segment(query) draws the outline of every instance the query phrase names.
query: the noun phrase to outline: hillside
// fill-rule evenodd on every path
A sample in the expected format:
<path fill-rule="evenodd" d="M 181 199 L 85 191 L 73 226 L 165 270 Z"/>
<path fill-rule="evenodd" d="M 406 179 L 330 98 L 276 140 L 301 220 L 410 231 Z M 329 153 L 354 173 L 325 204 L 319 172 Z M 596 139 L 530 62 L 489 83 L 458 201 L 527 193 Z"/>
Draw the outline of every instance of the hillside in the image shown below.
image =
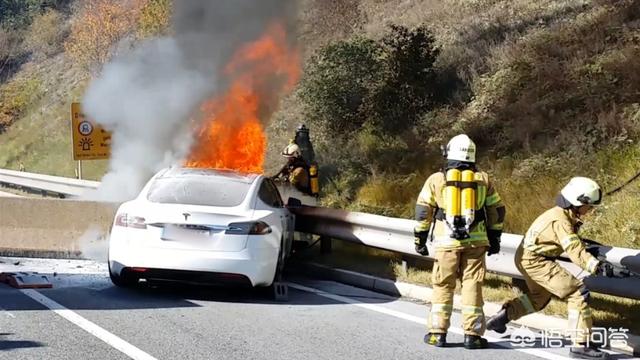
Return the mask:
<path fill-rule="evenodd" d="M 593 176 L 609 190 L 639 172 L 640 149 L 637 144 L 640 127 L 640 0 L 538 0 L 445 0 L 413 1 L 343 0 L 335 1 L 301 0 L 294 17 L 303 65 L 299 86 L 282 99 L 267 128 L 266 172 L 272 172 L 281 163 L 279 152 L 299 122 L 310 124 L 321 166 L 323 201 L 325 205 L 411 218 L 417 194 L 427 175 L 441 164 L 438 147 L 454 134 L 467 131 L 478 144 L 482 168 L 490 172 L 508 206 L 507 232 L 523 232 L 536 215 L 552 203 L 555 192 L 573 175 Z M 75 162 L 71 161 L 68 116 L 70 102 L 80 100 L 93 79 L 100 76 L 103 64 L 157 35 L 170 33 L 170 0 L 104 1 L 0 0 L 1 11 L 0 96 L 0 168 L 18 168 L 21 162 L 28 171 L 74 177 Z M 629 247 L 640 247 L 640 228 L 634 219 L 640 215 L 639 188 L 635 182 L 608 198 L 585 229 L 587 235 L 602 242 Z M 85 163 L 85 176 L 98 180 L 108 169 L 107 161 Z M 82 28 L 102 29 L 97 37 Z"/>

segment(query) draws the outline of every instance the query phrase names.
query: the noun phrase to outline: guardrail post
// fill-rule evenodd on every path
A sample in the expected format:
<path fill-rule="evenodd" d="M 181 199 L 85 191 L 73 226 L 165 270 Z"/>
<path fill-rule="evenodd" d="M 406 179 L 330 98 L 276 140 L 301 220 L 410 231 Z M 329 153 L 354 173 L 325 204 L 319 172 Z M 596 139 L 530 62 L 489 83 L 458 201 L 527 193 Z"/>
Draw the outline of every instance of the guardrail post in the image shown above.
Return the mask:
<path fill-rule="evenodd" d="M 404 276 L 406 276 L 408 271 L 408 267 L 407 260 L 403 255 L 401 263 L 401 270 Z"/>
<path fill-rule="evenodd" d="M 320 238 L 320 242 L 321 254 L 328 254 L 332 252 L 332 241 L 330 237 L 325 236 L 321 236 Z"/>

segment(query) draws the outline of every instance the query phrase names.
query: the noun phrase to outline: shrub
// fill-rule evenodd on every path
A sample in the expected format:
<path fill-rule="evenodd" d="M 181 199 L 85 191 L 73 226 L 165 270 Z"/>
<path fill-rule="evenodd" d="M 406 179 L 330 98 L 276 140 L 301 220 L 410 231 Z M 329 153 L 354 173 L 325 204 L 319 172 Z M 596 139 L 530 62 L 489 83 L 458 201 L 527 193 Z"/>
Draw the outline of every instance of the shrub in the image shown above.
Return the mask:
<path fill-rule="evenodd" d="M 57 53 L 62 50 L 62 43 L 67 32 L 67 30 L 64 25 L 64 18 L 58 11 L 51 9 L 34 18 L 24 40 L 25 51 L 26 50 L 36 57 L 46 57 Z"/>
<path fill-rule="evenodd" d="M 382 47 L 374 41 L 366 38 L 359 37 L 348 41 L 340 41 L 320 49 L 310 60 L 300 85 L 299 95 L 305 106 L 305 111 L 315 124 L 332 132 L 344 133 L 359 129 L 368 119 L 367 110 L 374 95 L 383 82 L 385 67 L 383 60 L 384 52 Z"/>
<path fill-rule="evenodd" d="M 137 33 L 140 38 L 165 34 L 168 31 L 170 23 L 171 7 L 171 0 L 149 0 L 141 9 Z"/>
<path fill-rule="evenodd" d="M 4 132 L 9 125 L 28 108 L 29 105 L 41 95 L 41 82 L 35 78 L 28 79 L 16 79 L 8 83 L 0 88 L 0 133 Z"/>
<path fill-rule="evenodd" d="M 74 20 L 71 26 L 70 35 L 64 45 L 65 50 L 70 57 L 86 69 L 96 66 L 100 66 L 108 61 L 113 54 L 113 48 L 119 41 L 136 28 L 140 9 L 146 2 L 137 1 L 129 2 L 121 0 L 114 1 L 110 0 L 89 0 L 84 3 L 79 15 Z"/>

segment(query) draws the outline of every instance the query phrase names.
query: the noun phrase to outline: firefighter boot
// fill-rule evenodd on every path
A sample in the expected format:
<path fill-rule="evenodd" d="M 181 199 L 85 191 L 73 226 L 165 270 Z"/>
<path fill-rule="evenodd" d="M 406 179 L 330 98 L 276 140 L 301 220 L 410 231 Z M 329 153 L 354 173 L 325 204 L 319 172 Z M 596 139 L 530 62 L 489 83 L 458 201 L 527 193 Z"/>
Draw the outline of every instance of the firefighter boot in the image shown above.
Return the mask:
<path fill-rule="evenodd" d="M 579 346 L 574 346 L 570 348 L 570 357 L 572 358 L 598 360 L 607 359 L 607 353 L 600 350 L 595 346 L 588 346 L 585 344 L 579 344 Z"/>
<path fill-rule="evenodd" d="M 446 334 L 438 333 L 427 333 L 424 338 L 424 342 L 430 345 L 438 347 L 445 347 L 446 345 Z"/>
<path fill-rule="evenodd" d="M 509 321 L 507 312 L 505 308 L 502 308 L 499 312 L 492 316 L 487 322 L 487 330 L 492 330 L 496 332 L 502 334 L 507 330 L 506 325 Z"/>
<path fill-rule="evenodd" d="M 464 347 L 467 349 L 484 349 L 488 347 L 488 341 L 480 336 L 476 335 L 473 335 L 465 334 L 464 339 Z"/>

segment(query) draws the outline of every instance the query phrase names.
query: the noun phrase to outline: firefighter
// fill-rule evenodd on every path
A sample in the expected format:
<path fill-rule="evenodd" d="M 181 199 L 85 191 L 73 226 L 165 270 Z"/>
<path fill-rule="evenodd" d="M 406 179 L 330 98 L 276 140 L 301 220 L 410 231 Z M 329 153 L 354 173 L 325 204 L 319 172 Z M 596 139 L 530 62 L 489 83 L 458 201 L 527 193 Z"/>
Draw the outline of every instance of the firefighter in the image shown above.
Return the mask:
<path fill-rule="evenodd" d="M 287 162 L 276 175 L 271 178 L 276 180 L 281 177 L 299 190 L 304 193 L 309 194 L 311 190 L 310 185 L 309 166 L 303 158 L 300 148 L 292 138 L 289 145 L 283 150 L 282 155 L 287 158 Z"/>
<path fill-rule="evenodd" d="M 548 304 L 553 295 L 568 302 L 568 323 L 573 345 L 570 350 L 570 357 L 589 359 L 602 359 L 607 356 L 593 344 L 588 342 L 592 325 L 592 315 L 589 303 L 590 293 L 583 283 L 558 264 L 555 259 L 565 251 L 573 262 L 592 274 L 611 274 L 613 269 L 610 263 L 599 261 L 586 251 L 585 247 L 577 233 L 582 223 L 580 218 L 601 202 L 603 194 L 598 184 L 591 179 L 583 177 L 573 177 L 556 198 L 556 206 L 543 213 L 534 221 L 517 250 L 515 261 L 526 282 L 527 288 L 520 296 L 505 303 L 500 311 L 486 322 L 488 329 L 504 334 L 507 322 L 541 310 Z"/>
<path fill-rule="evenodd" d="M 450 324 L 456 280 L 461 280 L 464 324 L 464 347 L 468 349 L 486 348 L 488 344 L 486 339 L 482 337 L 485 330 L 485 320 L 483 310 L 482 286 L 486 271 L 485 254 L 493 255 L 499 252 L 503 223 L 506 212 L 499 195 L 485 172 L 478 171 L 475 164 L 476 158 L 476 147 L 473 141 L 465 134 L 452 137 L 446 148 L 446 165 L 442 172 L 433 173 L 426 181 L 417 201 L 416 208 L 416 219 L 418 223 L 414 229 L 416 253 L 428 256 L 427 240 L 435 241 L 435 261 L 433 269 L 432 280 L 434 290 L 428 324 L 429 331 L 424 338 L 426 343 L 440 347 L 446 346 L 446 334 Z"/>
<path fill-rule="evenodd" d="M 304 124 L 300 124 L 296 130 L 294 142 L 299 146 L 303 159 L 309 164 L 313 164 L 315 161 L 315 155 L 314 151 L 313 146 L 310 140 L 309 130 Z"/>

